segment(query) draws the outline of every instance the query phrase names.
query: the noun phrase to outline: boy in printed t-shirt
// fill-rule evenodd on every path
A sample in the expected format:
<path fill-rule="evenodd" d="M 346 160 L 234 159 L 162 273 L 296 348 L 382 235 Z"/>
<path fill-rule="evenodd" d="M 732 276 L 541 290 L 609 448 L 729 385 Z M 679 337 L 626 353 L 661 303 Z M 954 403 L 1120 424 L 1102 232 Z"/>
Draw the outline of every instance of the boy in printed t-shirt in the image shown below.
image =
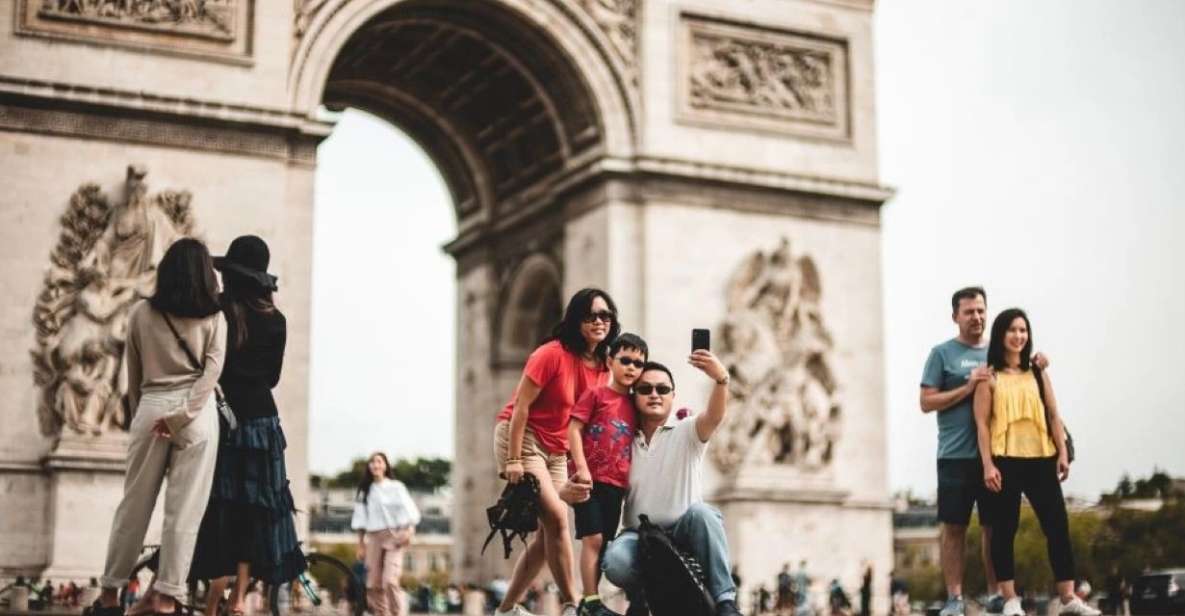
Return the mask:
<path fill-rule="evenodd" d="M 589 500 L 575 505 L 576 535 L 581 541 L 580 569 L 584 592 L 578 612 L 581 616 L 606 616 L 615 614 L 602 604 L 598 592 L 600 565 L 605 546 L 615 538 L 619 526 L 624 498 L 629 482 L 632 445 L 637 426 L 636 414 L 629 390 L 638 378 L 647 359 L 648 351 L 645 341 L 635 334 L 624 333 L 609 346 L 609 367 L 612 377 L 610 384 L 586 391 L 573 408 L 569 426 L 571 466 L 575 481 L 593 485 Z"/>

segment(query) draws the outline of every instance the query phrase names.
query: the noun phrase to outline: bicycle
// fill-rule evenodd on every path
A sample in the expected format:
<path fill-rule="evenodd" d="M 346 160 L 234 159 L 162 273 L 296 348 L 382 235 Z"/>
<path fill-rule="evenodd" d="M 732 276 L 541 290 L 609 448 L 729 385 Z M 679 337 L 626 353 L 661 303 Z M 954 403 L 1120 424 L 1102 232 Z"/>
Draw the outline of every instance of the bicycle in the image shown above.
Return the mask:
<path fill-rule="evenodd" d="M 361 616 L 366 609 L 365 586 L 349 567 L 335 557 L 312 551 L 305 553 L 307 569 L 292 582 L 271 587 L 268 596 L 268 602 L 273 616 L 286 616 L 295 615 L 308 616 L 329 615 L 342 616 L 339 606 L 344 599 L 348 616 Z M 281 601 L 284 596 L 281 589 L 289 586 L 288 602 Z"/>
<path fill-rule="evenodd" d="M 346 602 L 345 616 L 362 616 L 366 608 L 364 583 L 341 561 L 329 555 L 309 551 L 304 553 L 308 568 L 293 580 L 282 584 L 268 584 L 252 577 L 247 586 L 258 584 L 264 588 L 267 599 L 266 609 L 273 616 L 316 616 L 325 615 L 344 616 L 339 607 L 342 600 Z M 177 598 L 178 612 L 181 616 L 194 616 L 205 613 L 207 584 L 203 581 L 191 582 L 186 599 Z M 132 577 L 139 577 L 147 571 L 154 575 L 159 562 L 159 545 L 146 545 L 143 549 L 144 554 L 133 568 Z M 224 599 L 218 612 L 225 613 Z M 121 605 L 124 599 L 126 588 L 121 591 Z M 150 588 L 151 579 L 141 587 Z"/>

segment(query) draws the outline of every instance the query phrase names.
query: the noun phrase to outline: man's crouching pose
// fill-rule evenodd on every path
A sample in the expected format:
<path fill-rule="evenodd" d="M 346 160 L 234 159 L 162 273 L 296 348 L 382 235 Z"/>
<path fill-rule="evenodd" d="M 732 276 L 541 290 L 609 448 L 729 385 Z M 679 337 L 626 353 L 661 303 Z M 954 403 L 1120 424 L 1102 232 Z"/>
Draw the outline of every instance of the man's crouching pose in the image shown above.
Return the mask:
<path fill-rule="evenodd" d="M 670 371 L 660 363 L 648 362 L 633 387 L 639 429 L 632 446 L 632 463 L 624 514 L 626 530 L 608 545 L 602 567 L 608 580 L 625 590 L 630 600 L 629 616 L 640 616 L 648 613 L 643 597 L 637 531 L 641 515 L 647 515 L 650 521 L 668 530 L 679 547 L 693 555 L 703 565 L 707 588 L 715 601 L 717 616 L 741 616 L 736 604 L 737 591 L 730 574 L 730 558 L 721 513 L 704 502 L 701 469 L 708 441 L 725 418 L 729 377 L 727 370 L 712 353 L 700 349 L 691 355 L 689 362 L 716 382 L 705 411 L 686 419 L 668 424 L 674 398 L 674 382 Z"/>

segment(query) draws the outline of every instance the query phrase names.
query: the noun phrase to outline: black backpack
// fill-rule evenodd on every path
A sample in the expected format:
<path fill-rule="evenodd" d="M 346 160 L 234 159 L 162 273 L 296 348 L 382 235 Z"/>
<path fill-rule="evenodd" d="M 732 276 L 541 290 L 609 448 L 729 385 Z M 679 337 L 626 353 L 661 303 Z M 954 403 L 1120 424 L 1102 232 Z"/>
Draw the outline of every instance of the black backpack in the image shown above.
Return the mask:
<path fill-rule="evenodd" d="M 651 523 L 646 515 L 641 515 L 638 529 L 640 558 L 642 565 L 643 586 L 648 606 L 653 616 L 714 616 L 715 602 L 706 588 L 703 567 L 694 557 L 678 548 L 664 529 Z"/>
<path fill-rule="evenodd" d="M 517 536 L 526 546 L 526 536 L 538 528 L 540 486 L 535 476 L 530 474 L 525 474 L 517 484 L 507 484 L 497 502 L 486 510 L 491 530 L 482 547 L 482 555 L 497 533 L 501 532 L 504 548 L 504 557 L 508 559 L 512 551 L 513 538 Z"/>

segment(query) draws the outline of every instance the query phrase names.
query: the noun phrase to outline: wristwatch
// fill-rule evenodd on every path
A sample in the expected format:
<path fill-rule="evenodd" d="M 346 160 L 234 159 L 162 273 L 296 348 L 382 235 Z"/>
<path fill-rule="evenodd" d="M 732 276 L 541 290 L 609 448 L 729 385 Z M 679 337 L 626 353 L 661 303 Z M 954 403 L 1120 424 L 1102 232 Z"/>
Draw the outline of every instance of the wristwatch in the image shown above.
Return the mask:
<path fill-rule="evenodd" d="M 727 372 L 721 379 L 716 379 L 716 383 L 720 385 L 727 385 L 730 381 L 730 376 Z"/>

